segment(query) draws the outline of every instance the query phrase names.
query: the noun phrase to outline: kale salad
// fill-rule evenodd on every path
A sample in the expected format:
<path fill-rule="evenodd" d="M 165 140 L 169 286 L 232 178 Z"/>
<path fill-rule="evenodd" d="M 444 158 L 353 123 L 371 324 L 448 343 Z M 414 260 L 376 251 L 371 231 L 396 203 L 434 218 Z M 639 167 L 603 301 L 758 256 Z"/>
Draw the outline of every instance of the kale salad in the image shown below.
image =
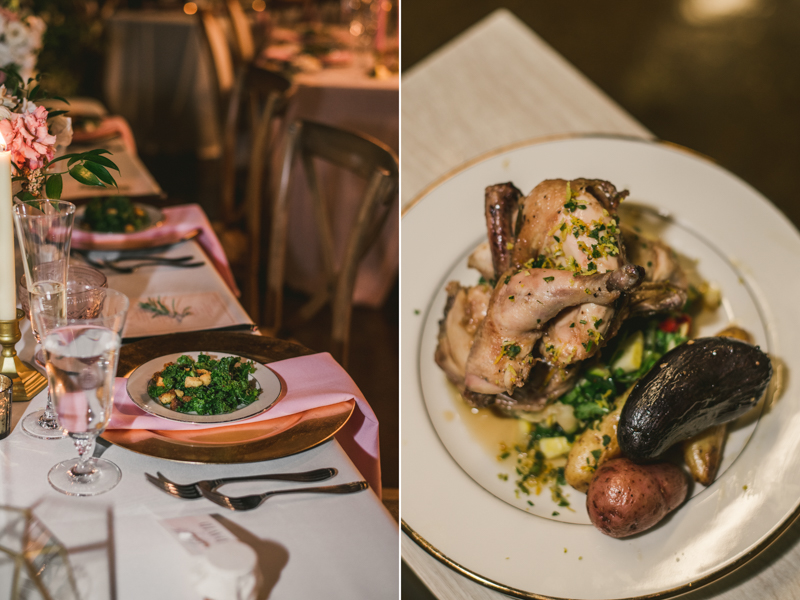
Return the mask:
<path fill-rule="evenodd" d="M 100 233 L 132 233 L 143 230 L 151 225 L 151 219 L 145 210 L 131 201 L 127 196 L 112 196 L 111 197 L 95 198 L 88 203 L 82 217 L 82 222 L 85 227 L 92 231 Z"/>
<path fill-rule="evenodd" d="M 181 413 L 195 413 L 199 415 L 218 415 L 232 412 L 255 401 L 258 397 L 261 391 L 250 375 L 256 372 L 253 362 L 236 356 L 230 356 L 214 359 L 209 355 L 201 353 L 196 360 L 187 355 L 182 355 L 174 362 L 166 363 L 161 371 L 155 373 L 149 383 L 147 389 L 149 396 L 164 406 Z"/>

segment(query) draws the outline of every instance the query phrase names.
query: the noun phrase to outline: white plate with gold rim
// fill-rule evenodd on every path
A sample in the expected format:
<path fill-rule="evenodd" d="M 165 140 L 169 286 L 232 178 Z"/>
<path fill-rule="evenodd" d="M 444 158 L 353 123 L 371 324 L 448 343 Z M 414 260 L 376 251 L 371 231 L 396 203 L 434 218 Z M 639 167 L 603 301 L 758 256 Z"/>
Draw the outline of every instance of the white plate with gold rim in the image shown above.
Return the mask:
<path fill-rule="evenodd" d="M 486 236 L 482 195 L 485 186 L 510 180 L 525 193 L 544 178 L 603 178 L 631 192 L 630 202 L 644 207 L 648 219 L 663 228 L 662 236 L 685 255 L 697 259 L 701 276 L 721 286 L 724 307 L 699 330 L 709 335 L 731 321 L 748 329 L 763 348 L 782 361 L 790 373 L 800 360 L 789 353 L 790 341 L 800 335 L 800 325 L 793 318 L 793 300 L 800 287 L 784 269 L 800 256 L 800 236 L 786 218 L 752 188 L 707 159 L 671 145 L 624 138 L 581 137 L 526 144 L 497 152 L 458 171 L 427 191 L 404 217 L 402 225 L 402 430 L 403 530 L 440 560 L 477 581 L 519 597 L 602 599 L 674 596 L 718 578 L 752 558 L 792 521 L 800 503 L 800 486 L 791 474 L 800 467 L 798 416 L 800 395 L 792 382 L 760 418 L 738 427 L 728 441 L 722 475 L 709 488 L 695 487 L 693 497 L 653 530 L 625 540 L 608 539 L 588 524 L 580 506 L 584 496 L 570 492 L 575 514 L 553 516 L 547 492 L 533 498 L 534 508 L 513 495 L 513 477 L 507 483 L 498 478 L 502 466 L 484 440 L 476 439 L 474 417 L 461 407 L 433 360 L 437 327 L 444 305 L 444 285 L 452 278 L 470 284 L 478 278 L 465 267 L 466 255 Z M 669 214 L 670 220 L 659 220 L 654 213 Z"/>

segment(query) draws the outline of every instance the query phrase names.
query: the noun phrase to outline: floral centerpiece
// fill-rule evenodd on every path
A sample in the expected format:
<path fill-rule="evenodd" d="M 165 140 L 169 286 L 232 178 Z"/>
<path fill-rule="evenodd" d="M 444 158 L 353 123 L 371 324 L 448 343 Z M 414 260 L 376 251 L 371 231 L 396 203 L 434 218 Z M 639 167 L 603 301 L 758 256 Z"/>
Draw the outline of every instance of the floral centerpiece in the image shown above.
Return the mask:
<path fill-rule="evenodd" d="M 0 69 L 6 75 L 5 84 L 0 86 L 0 144 L 11 153 L 11 159 L 15 172 L 13 179 L 15 196 L 23 201 L 38 198 L 60 199 L 63 187 L 63 176 L 67 174 L 84 185 L 105 187 L 117 186 L 109 169 L 119 171 L 118 167 L 106 156 L 110 151 L 103 149 L 94 149 L 86 152 L 56 155 L 71 143 L 72 137 L 71 121 L 64 110 L 49 110 L 39 102 L 49 98 L 39 84 L 38 77 L 29 79 L 25 84 L 14 69 Z M 68 104 L 63 98 L 52 98 Z"/>
<path fill-rule="evenodd" d="M 0 9 L 0 68 L 15 70 L 25 81 L 34 75 L 38 54 L 42 47 L 42 40 L 46 27 L 44 22 L 41 18 L 32 15 L 23 18 L 15 12 L 5 7 Z M 0 75 L 0 82 L 2 82 L 2 75 Z"/>

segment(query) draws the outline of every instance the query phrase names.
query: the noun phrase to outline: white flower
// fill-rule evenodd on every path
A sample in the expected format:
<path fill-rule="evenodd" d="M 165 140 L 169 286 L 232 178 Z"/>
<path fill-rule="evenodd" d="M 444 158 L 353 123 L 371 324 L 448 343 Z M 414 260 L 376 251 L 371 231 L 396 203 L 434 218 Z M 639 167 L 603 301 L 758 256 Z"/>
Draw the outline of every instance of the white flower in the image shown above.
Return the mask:
<path fill-rule="evenodd" d="M 7 44 L 12 48 L 22 47 L 27 48 L 31 46 L 30 33 L 27 27 L 20 21 L 12 21 L 7 24 L 5 38 Z"/>
<path fill-rule="evenodd" d="M 49 127 L 50 134 L 56 136 L 56 151 L 64 149 L 71 144 L 73 135 L 72 122 L 70 117 L 63 115 L 58 115 L 50 120 Z"/>
<path fill-rule="evenodd" d="M 10 94 L 4 85 L 0 85 L 0 107 L 8 109 L 12 108 L 16 105 L 18 101 L 16 97 Z"/>

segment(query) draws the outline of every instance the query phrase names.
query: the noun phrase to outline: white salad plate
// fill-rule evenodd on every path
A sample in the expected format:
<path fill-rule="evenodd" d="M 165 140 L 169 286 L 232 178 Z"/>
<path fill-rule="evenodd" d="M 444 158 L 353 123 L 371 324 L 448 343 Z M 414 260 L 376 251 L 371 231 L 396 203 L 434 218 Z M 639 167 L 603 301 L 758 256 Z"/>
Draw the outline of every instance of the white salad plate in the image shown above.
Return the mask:
<path fill-rule="evenodd" d="M 710 487 L 692 486 L 689 499 L 655 528 L 622 541 L 607 537 L 590 525 L 584 508 L 585 496 L 566 486 L 571 508 L 556 507 L 547 489 L 534 496 L 515 495 L 514 460 L 498 461 L 499 435 L 508 431 L 484 414 L 475 415 L 465 407 L 433 360 L 439 321 L 443 314 L 448 280 L 474 285 L 479 275 L 466 267 L 466 257 L 485 237 L 484 188 L 508 180 L 526 193 L 544 179 L 598 178 L 631 192 L 620 211 L 624 225 L 636 215 L 644 232 L 655 233 L 696 266 L 699 276 L 722 290 L 721 308 L 698 323 L 698 335 L 712 335 L 728 324 L 740 325 L 791 375 L 800 364 L 791 344 L 800 337 L 795 305 L 800 283 L 792 277 L 795 261 L 800 260 L 800 236 L 790 222 L 758 192 L 705 157 L 670 144 L 600 135 L 533 142 L 494 152 L 448 175 L 425 191 L 404 215 L 402 227 L 402 347 L 401 351 L 403 530 L 433 556 L 465 576 L 494 589 L 522 598 L 622 599 L 676 596 L 715 580 L 741 566 L 778 537 L 800 512 L 800 481 L 794 476 L 800 468 L 800 393 L 793 377 L 785 377 L 781 392 L 768 397 L 763 410 L 754 411 L 731 427 L 719 476 Z"/>
<path fill-rule="evenodd" d="M 200 354 L 206 354 L 217 360 L 224 357 L 235 356 L 230 353 L 199 352 L 183 352 L 162 356 L 149 361 L 136 368 L 128 377 L 126 386 L 128 395 L 136 405 L 152 415 L 174 421 L 203 424 L 216 423 L 227 423 L 249 418 L 262 413 L 274 405 L 281 395 L 281 382 L 275 373 L 260 363 L 253 361 L 256 371 L 249 376 L 260 390 L 258 398 L 250 404 L 242 406 L 232 412 L 216 415 L 199 415 L 195 413 L 183 413 L 170 409 L 149 396 L 147 390 L 148 384 L 155 373 L 161 371 L 165 363 L 174 362 L 182 355 L 187 355 L 196 360 Z"/>

